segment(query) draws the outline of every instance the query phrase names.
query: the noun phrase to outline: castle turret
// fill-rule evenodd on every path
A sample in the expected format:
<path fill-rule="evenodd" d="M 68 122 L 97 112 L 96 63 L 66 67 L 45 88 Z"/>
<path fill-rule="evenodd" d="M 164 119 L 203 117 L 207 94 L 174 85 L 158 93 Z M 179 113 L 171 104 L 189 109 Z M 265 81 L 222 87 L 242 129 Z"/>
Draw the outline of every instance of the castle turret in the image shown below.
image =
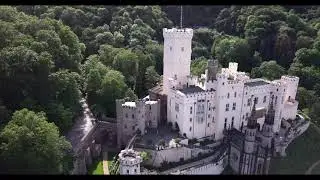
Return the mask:
<path fill-rule="evenodd" d="M 206 79 L 207 81 L 211 81 L 216 80 L 216 76 L 218 72 L 218 60 L 210 60 L 212 59 L 208 60 L 207 70 Z"/>
<path fill-rule="evenodd" d="M 185 83 L 186 85 L 188 80 L 187 78 L 190 74 L 191 58 L 191 54 L 192 50 L 191 48 L 193 33 L 193 29 L 177 29 L 175 28 L 171 29 L 163 28 L 164 45 L 163 66 L 163 93 L 167 95 L 170 88 L 171 87 L 170 78 L 174 80 L 178 87 L 175 88 L 181 88 Z"/>
<path fill-rule="evenodd" d="M 272 144 L 272 139 L 274 135 L 273 128 L 275 115 L 275 111 L 273 105 L 273 103 L 274 95 L 271 95 L 271 99 L 269 105 L 268 111 L 265 116 L 265 120 L 262 129 L 262 146 L 265 147 L 271 148 Z"/>
<path fill-rule="evenodd" d="M 244 150 L 243 148 L 244 153 L 242 163 L 243 161 L 242 168 L 242 174 L 254 174 L 255 169 L 254 167 L 254 163 L 247 163 L 255 161 L 256 156 L 255 152 L 256 144 L 256 138 L 257 126 L 256 107 L 257 100 L 255 97 L 251 114 L 249 118 L 248 119 L 248 123 L 246 128 L 245 133 Z"/>
<path fill-rule="evenodd" d="M 122 150 L 119 155 L 120 167 L 120 175 L 139 175 L 140 173 L 140 163 L 142 162 L 142 158 L 137 152 L 132 149 L 124 149 L 126 150 Z"/>
<path fill-rule="evenodd" d="M 257 100 L 258 99 L 254 98 L 254 103 L 253 105 L 251 114 L 249 118 L 248 117 L 248 121 L 247 128 L 250 129 L 255 129 L 257 128 L 257 124 L 256 111 L 256 106 Z"/>

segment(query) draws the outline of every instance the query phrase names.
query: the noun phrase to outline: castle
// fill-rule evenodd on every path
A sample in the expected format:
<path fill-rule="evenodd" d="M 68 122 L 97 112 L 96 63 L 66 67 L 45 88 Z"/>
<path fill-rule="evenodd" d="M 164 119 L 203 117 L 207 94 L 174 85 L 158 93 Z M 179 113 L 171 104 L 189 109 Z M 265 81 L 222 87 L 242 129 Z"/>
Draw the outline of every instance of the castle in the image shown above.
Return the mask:
<path fill-rule="evenodd" d="M 267 174 L 271 157 L 278 152 L 283 155 L 286 147 L 292 139 L 303 132 L 308 126 L 301 116 L 297 115 L 298 103 L 296 96 L 299 78 L 291 76 L 283 76 L 278 80 L 270 81 L 263 79 L 252 79 L 243 72 L 238 72 L 238 63 L 230 63 L 228 68 L 218 69 L 218 60 L 208 60 L 207 71 L 199 77 L 190 74 L 193 29 L 168 29 L 164 28 L 163 33 L 164 41 L 163 74 L 162 82 L 156 87 L 149 90 L 149 96 L 135 102 L 116 101 L 118 128 L 118 147 L 124 147 L 130 140 L 136 134 L 142 137 L 149 137 L 149 141 L 156 141 L 156 137 L 161 136 L 162 142 L 154 147 L 145 141 L 144 146 L 136 146 L 136 150 L 149 151 L 153 157 L 149 163 L 156 167 L 161 167 L 164 162 L 180 162 L 193 159 L 206 154 L 207 163 L 195 166 L 188 168 L 169 171 L 170 173 L 187 174 L 219 174 L 228 163 L 234 172 L 242 174 Z M 179 139 L 174 142 L 168 139 L 169 149 L 165 143 L 166 135 L 176 131 Z M 191 145 L 191 139 L 200 142 L 212 142 L 211 145 Z M 133 149 L 125 149 L 119 157 L 124 160 L 123 153 Z M 171 129 L 170 133 L 159 129 Z M 302 131 L 292 133 L 302 127 Z"/>

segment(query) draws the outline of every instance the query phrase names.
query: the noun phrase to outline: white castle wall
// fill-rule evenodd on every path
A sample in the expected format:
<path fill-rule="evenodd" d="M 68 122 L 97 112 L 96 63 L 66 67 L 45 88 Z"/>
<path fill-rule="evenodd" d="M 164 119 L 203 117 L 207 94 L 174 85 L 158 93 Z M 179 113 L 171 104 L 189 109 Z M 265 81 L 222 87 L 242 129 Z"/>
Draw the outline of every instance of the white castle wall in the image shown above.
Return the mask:
<path fill-rule="evenodd" d="M 221 159 L 221 160 L 215 163 L 206 164 L 202 166 L 194 168 L 191 168 L 182 172 L 181 173 L 181 174 L 196 175 L 218 175 L 222 173 L 224 169 L 224 167 L 223 163 L 224 159 Z"/>
<path fill-rule="evenodd" d="M 176 148 L 171 148 L 160 150 L 154 150 L 146 149 L 136 148 L 137 151 L 145 151 L 150 153 L 152 157 L 152 158 L 145 162 L 144 163 L 151 165 L 155 167 L 160 167 L 163 161 L 172 162 L 179 162 L 182 157 L 185 161 L 186 160 L 193 158 L 198 157 L 199 153 L 205 154 L 211 152 L 211 150 L 205 150 L 197 148 L 191 148 L 193 149 L 186 147 L 178 147 Z"/>

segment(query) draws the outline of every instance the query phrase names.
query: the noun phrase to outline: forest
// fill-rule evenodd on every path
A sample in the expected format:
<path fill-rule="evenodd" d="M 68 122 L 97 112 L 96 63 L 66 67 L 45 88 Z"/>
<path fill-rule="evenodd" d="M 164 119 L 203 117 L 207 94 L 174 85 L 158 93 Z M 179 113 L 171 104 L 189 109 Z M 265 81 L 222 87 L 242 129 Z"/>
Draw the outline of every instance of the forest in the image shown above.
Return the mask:
<path fill-rule="evenodd" d="M 160 81 L 162 72 L 163 42 L 162 29 L 176 27 L 180 24 L 180 6 L 52 6 L 38 5 L 36 6 L 0 6 L 0 161 L 0 173 L 29 174 L 67 174 L 72 168 L 71 144 L 66 140 L 65 135 L 71 127 L 81 111 L 80 98 L 86 97 L 91 110 L 96 117 L 115 117 L 115 99 L 123 98 L 134 100 L 145 96 L 148 89 L 153 87 Z M 204 73 L 209 58 L 218 59 L 221 66 L 225 67 L 230 62 L 238 62 L 240 71 L 247 72 L 253 78 L 261 77 L 274 80 L 285 74 L 294 75 L 300 77 L 298 93 L 299 109 L 310 116 L 314 124 L 320 124 L 320 6 L 225 6 L 184 6 L 183 26 L 195 29 L 192 44 L 192 59 L 191 72 L 196 75 Z"/>

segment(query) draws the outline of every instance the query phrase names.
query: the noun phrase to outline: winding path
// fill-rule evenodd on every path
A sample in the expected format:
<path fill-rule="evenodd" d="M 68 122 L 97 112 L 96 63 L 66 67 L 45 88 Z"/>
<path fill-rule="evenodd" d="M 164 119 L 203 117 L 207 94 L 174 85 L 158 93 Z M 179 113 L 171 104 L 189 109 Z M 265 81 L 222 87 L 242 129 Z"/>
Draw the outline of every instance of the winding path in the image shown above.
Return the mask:
<path fill-rule="evenodd" d="M 103 169 L 104 175 L 109 175 L 108 160 L 108 152 L 103 152 Z"/>

